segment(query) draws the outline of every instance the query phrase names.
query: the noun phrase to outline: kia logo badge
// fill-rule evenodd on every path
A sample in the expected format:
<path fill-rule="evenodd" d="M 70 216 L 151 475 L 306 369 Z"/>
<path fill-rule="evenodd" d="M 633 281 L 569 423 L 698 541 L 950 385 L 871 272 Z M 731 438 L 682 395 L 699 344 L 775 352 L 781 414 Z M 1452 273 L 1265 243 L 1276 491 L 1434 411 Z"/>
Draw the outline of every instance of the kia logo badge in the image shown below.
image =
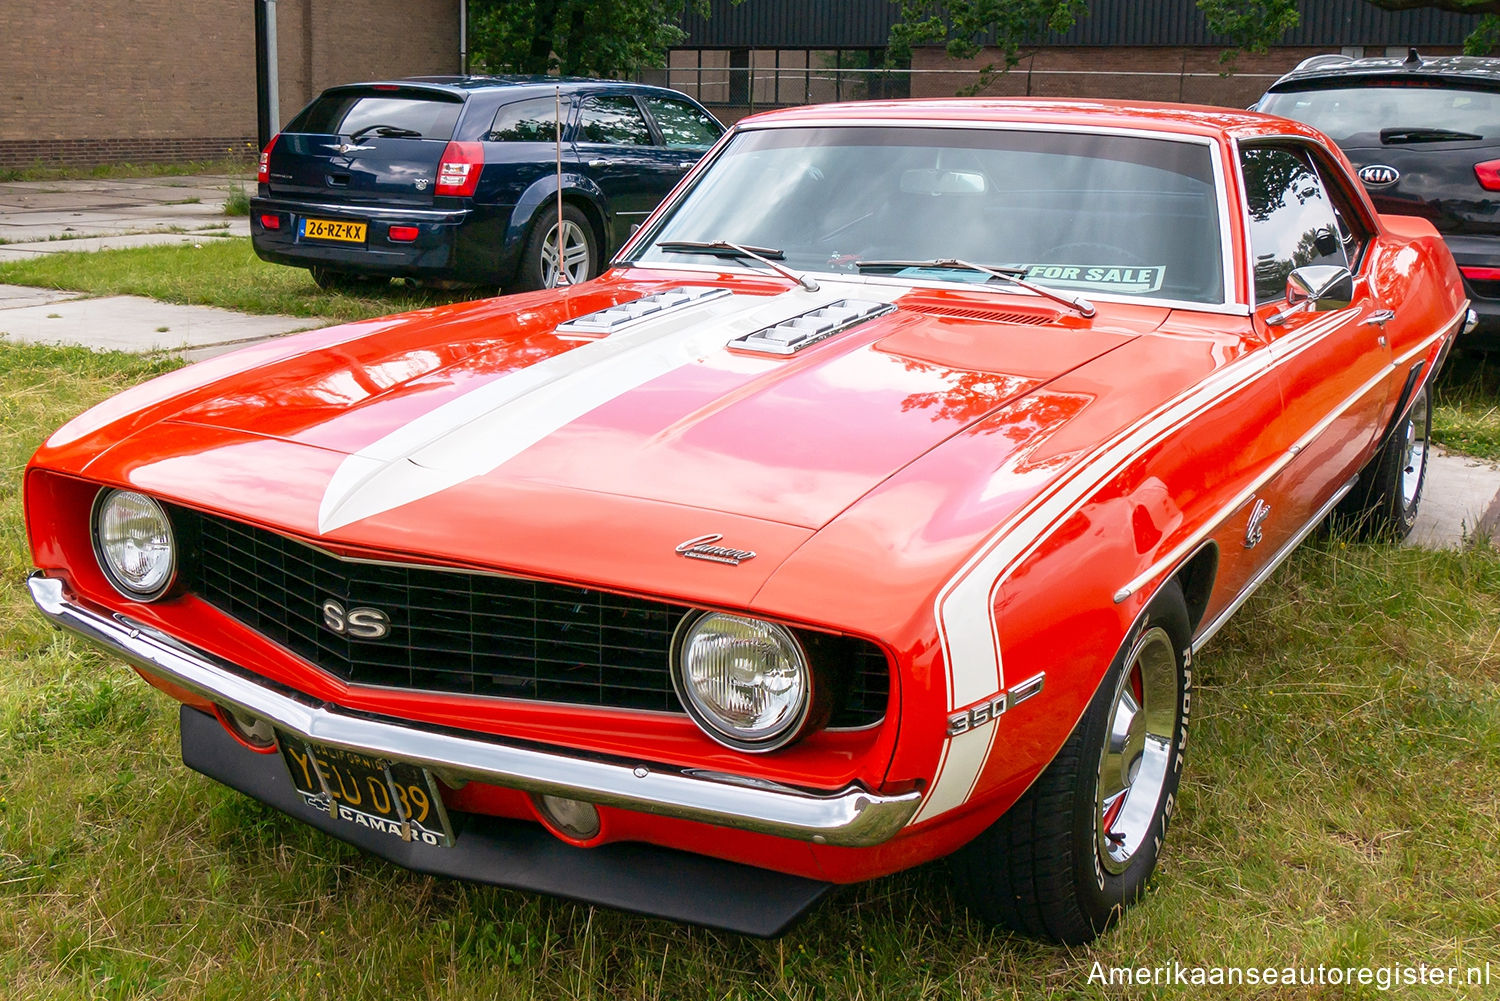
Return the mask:
<path fill-rule="evenodd" d="M 1389 165 L 1373 164 L 1362 168 L 1357 172 L 1360 179 L 1366 186 L 1385 186 L 1395 183 L 1400 177 L 1399 171 Z"/>

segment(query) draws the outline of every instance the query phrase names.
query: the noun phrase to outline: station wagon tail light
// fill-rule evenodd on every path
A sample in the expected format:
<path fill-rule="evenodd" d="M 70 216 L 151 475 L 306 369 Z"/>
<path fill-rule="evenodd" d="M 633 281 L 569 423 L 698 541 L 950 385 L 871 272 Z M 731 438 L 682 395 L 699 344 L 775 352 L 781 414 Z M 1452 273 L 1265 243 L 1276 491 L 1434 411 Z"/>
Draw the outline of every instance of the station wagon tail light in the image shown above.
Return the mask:
<path fill-rule="evenodd" d="M 1482 188 L 1492 191 L 1500 191 L 1500 159 L 1476 164 L 1474 168 L 1475 173 Z"/>
<path fill-rule="evenodd" d="M 271 213 L 262 213 L 259 218 L 262 227 L 268 230 L 280 230 L 280 218 L 277 214 Z"/>
<path fill-rule="evenodd" d="M 813 680 L 804 649 L 790 631 L 780 625 L 753 618 L 711 612 L 685 618 L 675 637 L 672 679 L 684 708 L 706 734 L 721 744 L 744 751 L 769 751 L 788 744 L 802 734 L 813 704 Z"/>
<path fill-rule="evenodd" d="M 484 161 L 482 143 L 449 141 L 438 167 L 435 194 L 451 196 L 471 196 L 476 189 Z"/>
<path fill-rule="evenodd" d="M 112 586 L 124 596 L 136 601 L 153 601 L 167 591 L 175 575 L 175 540 L 171 524 L 163 508 L 153 499 L 134 491 L 107 489 L 97 494 L 92 516 L 94 549 L 100 566 Z"/>
<path fill-rule="evenodd" d="M 1460 266 L 1460 271 L 1462 275 L 1472 281 L 1500 281 L 1500 267 Z"/>
<path fill-rule="evenodd" d="M 267 144 L 259 155 L 257 179 L 258 184 L 269 184 L 269 159 L 273 149 L 279 137 L 279 132 Z"/>
<path fill-rule="evenodd" d="M 417 226 L 400 225 L 393 225 L 389 227 L 388 234 L 390 240 L 394 242 L 412 242 L 416 240 L 419 234 L 419 230 Z"/>

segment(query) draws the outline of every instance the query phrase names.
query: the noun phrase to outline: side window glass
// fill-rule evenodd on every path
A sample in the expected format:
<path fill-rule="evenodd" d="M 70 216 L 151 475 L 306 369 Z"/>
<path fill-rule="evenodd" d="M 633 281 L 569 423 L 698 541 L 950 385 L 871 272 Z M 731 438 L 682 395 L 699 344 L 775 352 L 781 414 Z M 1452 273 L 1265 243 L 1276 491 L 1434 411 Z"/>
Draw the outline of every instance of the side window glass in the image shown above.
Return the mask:
<path fill-rule="evenodd" d="M 1322 179 L 1326 191 L 1332 203 L 1339 234 L 1350 270 L 1357 270 L 1362 264 L 1363 254 L 1370 235 L 1356 206 L 1355 199 L 1339 179 L 1340 172 L 1315 158 L 1314 163 Z"/>
<path fill-rule="evenodd" d="M 486 138 L 490 141 L 503 142 L 554 142 L 556 137 L 556 119 L 557 103 L 554 96 L 513 103 L 500 108 Z"/>
<path fill-rule="evenodd" d="M 649 129 L 633 98 L 626 96 L 589 98 L 584 104 L 581 112 L 579 137 L 582 142 L 624 145 L 650 145 L 652 141 Z"/>
<path fill-rule="evenodd" d="M 1241 166 L 1247 199 L 1257 305 L 1284 299 L 1287 275 L 1296 268 L 1311 264 L 1348 265 L 1334 208 L 1305 153 L 1279 148 L 1249 148 L 1241 152 Z"/>
<path fill-rule="evenodd" d="M 645 102 L 662 135 L 664 145 L 668 147 L 683 147 L 705 150 L 718 140 L 722 130 L 718 123 L 703 111 L 681 101 L 657 97 L 646 97 Z"/>

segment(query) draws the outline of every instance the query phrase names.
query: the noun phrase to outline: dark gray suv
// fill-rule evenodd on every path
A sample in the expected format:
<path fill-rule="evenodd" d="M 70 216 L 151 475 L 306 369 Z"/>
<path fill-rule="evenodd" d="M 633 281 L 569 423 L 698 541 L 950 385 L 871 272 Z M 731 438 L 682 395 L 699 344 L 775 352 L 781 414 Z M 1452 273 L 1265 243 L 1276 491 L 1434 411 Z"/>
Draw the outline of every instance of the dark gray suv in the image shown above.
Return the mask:
<path fill-rule="evenodd" d="M 1459 266 L 1480 324 L 1459 342 L 1462 346 L 1500 351 L 1500 59 L 1469 57 L 1423 57 L 1413 49 L 1403 58 L 1352 58 L 1340 55 L 1313 56 L 1276 82 L 1255 106 L 1259 110 L 1314 125 L 1333 139 L 1353 162 L 1376 208 L 1383 213 L 1421 216 L 1431 220 L 1444 237 Z"/>
<path fill-rule="evenodd" d="M 605 261 L 724 131 L 720 122 L 688 97 L 676 91 L 622 82 L 548 78 L 428 77 L 332 87 L 310 102 L 261 153 L 257 196 L 251 200 L 251 233 L 255 252 L 267 261 L 308 268 L 318 285 L 328 288 L 405 276 L 434 284 L 458 283 L 511 291 L 555 286 L 561 268 L 574 283 L 599 274 Z"/>

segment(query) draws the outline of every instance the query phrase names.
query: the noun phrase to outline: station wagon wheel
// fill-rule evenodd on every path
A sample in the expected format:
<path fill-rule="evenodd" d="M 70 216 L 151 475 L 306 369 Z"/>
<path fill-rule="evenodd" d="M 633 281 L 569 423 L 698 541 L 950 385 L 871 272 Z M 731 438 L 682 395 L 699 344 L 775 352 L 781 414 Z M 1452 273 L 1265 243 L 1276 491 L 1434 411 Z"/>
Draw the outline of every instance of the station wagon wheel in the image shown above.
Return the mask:
<path fill-rule="evenodd" d="M 1360 474 L 1355 487 L 1340 505 L 1338 515 L 1362 537 L 1400 540 L 1410 534 L 1417 519 L 1428 464 L 1431 423 L 1431 387 L 1425 384 L 1418 392 L 1394 430 Z"/>
<path fill-rule="evenodd" d="M 1180 587 L 1170 582 L 1151 603 L 1121 647 L 1074 730 L 1045 771 L 1008 812 L 950 859 L 957 895 L 982 918 L 1026 935 L 1076 945 L 1092 940 L 1142 896 L 1155 867 L 1175 803 L 1186 739 L 1190 680 L 1186 654 L 1191 630 Z"/>
<path fill-rule="evenodd" d="M 581 283 L 593 277 L 596 272 L 600 256 L 592 226 L 582 212 L 573 205 L 564 205 L 560 227 L 555 212 L 550 205 L 541 210 L 529 236 L 515 290 L 520 291 L 556 287 L 559 269 L 558 234 L 561 227 L 562 249 L 561 267 L 566 273 L 570 283 Z"/>

